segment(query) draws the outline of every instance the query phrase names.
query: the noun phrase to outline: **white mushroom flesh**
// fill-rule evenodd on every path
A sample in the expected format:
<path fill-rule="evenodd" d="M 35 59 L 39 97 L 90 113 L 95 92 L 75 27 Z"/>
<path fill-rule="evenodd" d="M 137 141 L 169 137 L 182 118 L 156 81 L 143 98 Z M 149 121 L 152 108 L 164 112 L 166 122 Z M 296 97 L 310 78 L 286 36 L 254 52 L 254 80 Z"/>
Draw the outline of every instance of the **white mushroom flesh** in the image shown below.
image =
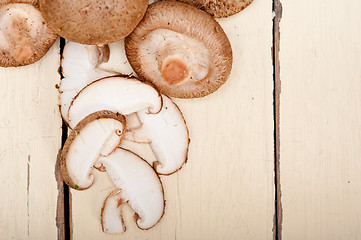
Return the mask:
<path fill-rule="evenodd" d="M 68 114 L 68 122 L 70 127 L 73 128 L 85 117 L 90 114 L 98 111 L 107 110 L 125 115 L 136 112 L 143 109 L 148 109 L 150 113 L 155 113 L 159 112 L 162 106 L 162 102 L 161 97 L 157 90 L 151 86 L 138 80 L 124 77 L 109 77 L 94 82 L 81 90 L 71 103 Z"/>
<path fill-rule="evenodd" d="M 109 194 L 109 195 L 106 199 L 103 205 L 101 216 L 102 216 L 102 228 L 105 233 L 121 233 L 125 232 L 126 229 L 122 218 L 122 213 L 120 203 L 122 203 L 121 196 L 121 190 L 117 190 L 113 192 Z"/>
<path fill-rule="evenodd" d="M 110 53 L 109 60 L 98 64 L 97 68 L 111 73 L 112 72 L 125 75 L 129 75 L 133 74 L 133 70 L 128 61 L 125 53 L 124 44 L 124 39 L 117 42 L 109 44 L 108 45 Z"/>
<path fill-rule="evenodd" d="M 108 156 L 119 144 L 123 135 L 124 126 L 120 121 L 110 118 L 101 118 L 88 123 L 76 136 L 69 148 L 66 158 L 66 162 L 67 172 L 74 184 L 78 185 L 78 187 L 82 189 L 91 186 L 93 182 L 93 178 L 90 174 L 93 165 L 100 156 Z"/>
<path fill-rule="evenodd" d="M 63 117 L 66 122 L 68 122 L 68 112 L 70 104 L 79 91 L 87 85 L 94 81 L 104 77 L 115 75 L 112 73 L 108 72 L 95 68 L 99 63 L 98 56 L 99 58 L 99 51 L 97 46 L 93 45 L 85 45 L 77 43 L 71 42 L 67 42 L 64 48 L 63 54 L 63 58 L 61 64 L 62 68 L 62 72 L 64 77 L 61 81 L 59 90 L 61 94 L 60 95 L 60 100 L 61 112 Z"/>
<path fill-rule="evenodd" d="M 191 81 L 196 82 L 206 77 L 208 73 L 210 65 L 210 54 L 208 49 L 201 41 L 183 34 L 167 29 L 156 29 L 149 33 L 141 43 L 139 47 L 139 55 L 142 60 L 141 64 L 153 69 L 153 74 L 158 74 L 160 78 L 168 78 L 163 74 L 166 72 L 175 72 L 174 68 L 181 64 L 180 69 L 184 71 L 185 75 L 180 79 L 172 83 L 171 80 L 165 80 L 169 83 L 175 85 L 185 81 Z"/>
<path fill-rule="evenodd" d="M 150 165 L 132 152 L 119 148 L 107 157 L 103 157 L 99 158 L 99 162 L 104 166 L 111 180 L 116 186 L 118 188 L 122 190 L 118 199 L 129 204 L 139 217 L 136 222 L 139 228 L 144 229 L 148 229 L 154 226 L 159 221 L 163 214 L 165 205 L 164 200 L 163 188 L 159 178 Z M 102 215 L 102 222 L 108 222 L 115 220 L 114 214 Z M 105 205 L 110 204 L 114 207 L 114 199 L 108 203 L 106 200 L 104 208 L 109 208 Z M 108 224 L 109 227 L 112 224 Z"/>
<path fill-rule="evenodd" d="M 188 153 L 189 137 L 188 130 L 182 114 L 174 102 L 169 98 L 163 95 L 163 106 L 161 110 L 158 114 L 149 114 L 143 110 L 137 112 L 139 119 L 142 124 L 141 127 L 129 130 L 125 134 L 125 139 L 137 142 L 149 142 L 158 163 L 154 164 L 155 170 L 160 174 L 170 174 L 178 170 L 186 161 Z"/>

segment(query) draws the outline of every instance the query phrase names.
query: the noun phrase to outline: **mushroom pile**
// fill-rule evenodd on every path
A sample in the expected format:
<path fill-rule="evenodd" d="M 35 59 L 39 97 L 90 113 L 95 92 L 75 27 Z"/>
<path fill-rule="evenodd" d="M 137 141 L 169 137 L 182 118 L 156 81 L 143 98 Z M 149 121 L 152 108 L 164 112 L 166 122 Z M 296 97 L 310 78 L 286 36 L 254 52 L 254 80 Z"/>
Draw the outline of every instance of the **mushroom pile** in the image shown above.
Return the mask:
<path fill-rule="evenodd" d="M 240 11 L 250 4 L 253 0 L 200 0 L 156 1 L 148 6 L 148 0 L 38 0 L 1 0 L 0 5 L 0 66 L 6 67 L 30 64 L 41 58 L 55 41 L 57 34 L 67 40 L 62 56 L 61 65 L 62 79 L 58 87 L 61 115 L 71 131 L 63 147 L 61 154 L 61 172 L 64 182 L 70 187 L 76 190 L 84 190 L 92 186 L 94 179 L 91 171 L 98 170 L 107 174 L 114 185 L 115 190 L 111 191 L 104 201 L 101 211 L 101 223 L 103 231 L 107 233 L 123 233 L 126 229 L 122 216 L 122 208 L 127 202 L 135 212 L 137 226 L 141 229 L 148 229 L 156 225 L 163 216 L 165 207 L 164 190 L 159 175 L 170 175 L 180 170 L 187 160 L 189 143 L 189 133 L 182 112 L 170 97 L 183 98 L 194 98 L 207 96 L 215 91 L 226 82 L 230 74 L 232 65 L 232 49 L 226 34 L 218 23 L 213 17 L 227 17 Z M 124 141 L 131 141 L 140 144 L 149 144 L 155 156 L 155 161 L 147 160 L 127 149 L 119 146 Z"/>
<path fill-rule="evenodd" d="M 139 228 L 148 229 L 154 226 L 163 215 L 165 206 L 163 187 L 158 175 L 169 175 L 180 169 L 187 160 L 189 141 L 189 136 L 186 123 L 181 112 L 175 103 L 168 97 L 160 93 L 153 85 L 130 76 L 122 75 L 101 66 L 108 61 L 113 54 L 108 46 L 85 45 L 73 42 L 66 42 L 61 63 L 63 76 L 59 87 L 60 97 L 60 109 L 64 120 L 72 130 L 65 143 L 60 157 L 62 177 L 66 184 L 75 190 L 84 190 L 92 186 L 94 180 L 91 174 L 92 169 L 106 172 L 117 189 L 112 191 L 105 200 L 101 213 L 101 222 L 103 231 L 110 233 L 120 233 L 126 230 L 121 215 L 121 208 L 124 203 L 128 203 L 134 210 L 137 217 L 136 222 Z M 130 141 L 142 144 L 149 144 L 156 158 L 155 162 L 148 161 L 128 150 L 119 147 L 121 141 Z M 131 122 L 134 116 L 141 122 L 138 127 L 127 127 L 135 124 Z"/>

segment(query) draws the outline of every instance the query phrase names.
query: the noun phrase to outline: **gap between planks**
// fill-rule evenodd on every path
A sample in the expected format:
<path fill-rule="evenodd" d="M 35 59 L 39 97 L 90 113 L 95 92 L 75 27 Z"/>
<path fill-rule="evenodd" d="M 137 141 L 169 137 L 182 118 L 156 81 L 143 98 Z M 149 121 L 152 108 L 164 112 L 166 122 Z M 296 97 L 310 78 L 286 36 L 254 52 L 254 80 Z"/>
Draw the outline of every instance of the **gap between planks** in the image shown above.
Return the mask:
<path fill-rule="evenodd" d="M 282 16 L 282 5 L 280 0 L 273 0 L 273 12 L 274 16 L 273 21 L 273 43 L 272 50 L 273 70 L 274 92 L 273 114 L 274 120 L 274 171 L 275 175 L 274 179 L 275 187 L 275 212 L 274 216 L 273 237 L 274 240 L 282 240 L 282 222 L 283 218 L 281 197 L 282 195 L 281 191 L 280 176 L 280 96 L 281 90 L 280 67 L 279 57 L 280 43 L 280 23 Z"/>
<path fill-rule="evenodd" d="M 57 220 L 58 236 L 58 240 L 71 240 L 71 198 L 69 188 L 63 181 L 61 176 L 60 163 L 60 158 L 61 150 L 63 147 L 68 136 L 68 127 L 63 120 L 62 129 L 61 149 L 59 149 L 57 164 L 55 172 L 56 178 L 58 183 L 58 187 L 57 212 Z M 61 60 L 62 58 L 63 51 L 65 44 L 65 39 L 60 38 L 60 49 L 59 56 Z M 63 78 L 61 69 L 60 65 L 58 71 L 60 79 Z"/>

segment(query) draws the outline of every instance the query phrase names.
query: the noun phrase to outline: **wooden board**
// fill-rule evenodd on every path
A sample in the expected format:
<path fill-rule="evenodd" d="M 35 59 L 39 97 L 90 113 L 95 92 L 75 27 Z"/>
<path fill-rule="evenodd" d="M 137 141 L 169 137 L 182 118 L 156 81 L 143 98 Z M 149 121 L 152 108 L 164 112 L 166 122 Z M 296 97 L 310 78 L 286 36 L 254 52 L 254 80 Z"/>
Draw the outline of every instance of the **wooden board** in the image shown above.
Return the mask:
<path fill-rule="evenodd" d="M 57 106 L 58 100 L 57 91 L 55 87 L 59 80 L 59 76 L 57 72 L 59 65 L 59 42 L 56 42 L 45 57 L 38 62 L 30 66 L 15 68 L 0 68 L 0 79 L 1 83 L 0 94 L 0 161 L 1 165 L 0 172 L 0 187 L 2 194 L 0 212 L 0 239 L 56 239 L 61 236 L 62 231 L 58 231 L 56 220 L 57 216 L 57 204 L 58 192 L 55 174 L 55 167 L 59 150 L 61 146 L 61 120 Z"/>
<path fill-rule="evenodd" d="M 191 143 L 188 163 L 177 174 L 160 178 L 164 185 L 167 204 L 165 215 L 159 224 L 151 230 L 143 231 L 136 228 L 130 207 L 125 214 L 127 232 L 122 235 L 107 235 L 101 232 L 100 213 L 104 199 L 114 188 L 105 173 L 94 171 L 95 183 L 91 188 L 85 191 L 72 191 L 72 236 L 74 240 L 87 239 L 208 239 L 272 239 L 274 207 L 273 142 L 273 94 L 272 59 L 272 2 L 267 0 L 258 0 L 241 13 L 227 19 L 219 20 L 229 37 L 234 51 L 234 65 L 230 79 L 219 91 L 203 99 L 183 100 L 176 100 L 184 114 L 190 130 Z M 133 150 L 145 158 L 153 157 L 149 149 L 129 144 L 122 145 Z"/>
<path fill-rule="evenodd" d="M 288 0 L 283 2 L 283 16 L 281 22 L 281 40 L 280 63 L 282 88 L 281 93 L 280 135 L 281 145 L 281 178 L 283 213 L 283 239 L 301 240 L 312 239 L 361 239 L 361 147 L 361 13 L 361 2 L 357 0 L 341 1 L 334 0 L 304 1 Z"/>

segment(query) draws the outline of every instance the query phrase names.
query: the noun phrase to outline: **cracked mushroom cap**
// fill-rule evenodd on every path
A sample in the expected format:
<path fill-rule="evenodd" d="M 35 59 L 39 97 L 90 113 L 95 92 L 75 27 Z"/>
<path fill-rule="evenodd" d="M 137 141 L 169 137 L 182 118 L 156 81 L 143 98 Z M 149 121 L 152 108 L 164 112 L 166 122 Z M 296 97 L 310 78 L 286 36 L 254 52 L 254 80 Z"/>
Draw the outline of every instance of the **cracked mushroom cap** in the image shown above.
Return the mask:
<path fill-rule="evenodd" d="M 40 0 L 40 8 L 49 26 L 59 35 L 68 40 L 85 44 L 105 44 L 117 41 L 127 36 L 133 30 L 143 17 L 148 6 L 148 0 L 96 0 Z"/>
<path fill-rule="evenodd" d="M 227 80 L 231 70 L 232 62 L 232 51 L 230 43 L 226 35 L 220 25 L 208 14 L 203 11 L 185 3 L 169 1 L 160 1 L 150 5 L 144 18 L 136 28 L 125 40 L 126 54 L 131 65 L 139 77 L 151 82 L 156 85 L 160 92 L 166 95 L 174 97 L 185 98 L 203 97 L 215 91 Z"/>
<path fill-rule="evenodd" d="M 47 26 L 36 4 L 36 1 L 29 1 L 23 0 L 21 1 L 0 1 L 0 67 L 14 67 L 27 65 L 35 62 L 45 55 L 58 36 L 51 30 Z"/>
<path fill-rule="evenodd" d="M 211 15 L 218 18 L 223 17 L 227 17 L 237 13 L 241 11 L 248 6 L 254 1 L 252 0 L 178 0 L 185 3 L 190 4 L 205 11 Z"/>
<path fill-rule="evenodd" d="M 144 160 L 137 155 L 125 149 L 118 148 L 111 154 L 107 157 L 103 157 L 99 158 L 99 162 L 103 165 L 111 180 L 119 190 L 110 194 L 105 201 L 102 209 L 101 218 L 102 228 L 104 232 L 113 233 L 120 233 L 125 231 L 125 228 L 122 217 L 121 209 L 124 203 L 128 203 L 135 212 L 135 218 L 137 226 L 141 229 L 145 230 L 151 228 L 158 223 L 164 213 L 165 204 L 163 188 L 162 184 L 158 176 L 150 165 Z"/>
<path fill-rule="evenodd" d="M 189 133 L 183 116 L 180 110 L 172 100 L 166 96 L 162 95 L 163 101 L 163 105 L 161 111 L 157 114 L 149 114 L 144 110 L 138 111 L 137 114 L 141 123 L 141 127 L 131 129 L 126 131 L 124 139 L 136 142 L 145 143 L 149 143 L 156 158 L 156 162 L 153 162 L 153 166 L 158 174 L 169 175 L 179 170 L 187 160 L 189 143 Z"/>
<path fill-rule="evenodd" d="M 98 111 L 107 110 L 125 115 L 133 113 L 146 108 L 149 113 L 158 113 L 162 107 L 162 99 L 158 91 L 149 84 L 145 83 L 134 78 L 123 76 L 114 76 L 97 80 L 84 87 L 74 98 L 70 105 L 68 113 L 68 123 L 70 128 L 74 128 L 81 120 L 90 114 Z"/>
<path fill-rule="evenodd" d="M 93 166 L 100 156 L 107 156 L 117 148 L 124 135 L 125 124 L 126 124 L 124 116 L 108 111 L 99 111 L 88 116 L 78 124 L 70 134 L 65 143 L 60 158 L 62 178 L 71 187 L 78 190 L 88 189 L 93 184 L 93 177 L 90 173 Z"/>

